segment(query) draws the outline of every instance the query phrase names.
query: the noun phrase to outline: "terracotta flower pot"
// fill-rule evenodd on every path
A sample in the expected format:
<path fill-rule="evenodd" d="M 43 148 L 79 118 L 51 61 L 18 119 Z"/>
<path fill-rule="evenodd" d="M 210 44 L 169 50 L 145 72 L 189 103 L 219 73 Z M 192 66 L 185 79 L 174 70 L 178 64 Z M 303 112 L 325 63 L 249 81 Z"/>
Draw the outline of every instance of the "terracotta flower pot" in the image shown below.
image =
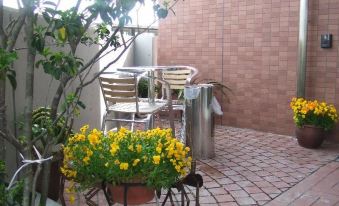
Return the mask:
<path fill-rule="evenodd" d="M 127 204 L 129 205 L 142 204 L 146 203 L 150 201 L 154 198 L 155 194 L 155 190 L 146 186 L 142 185 L 138 185 L 133 184 L 135 185 L 128 185 L 127 188 Z M 111 195 L 113 202 L 118 202 L 116 203 L 124 204 L 124 194 L 125 186 L 123 185 L 119 185 L 115 186 L 111 185 L 108 185 Z"/>
<path fill-rule="evenodd" d="M 300 128 L 297 128 L 296 130 L 296 134 L 299 145 L 306 148 L 319 148 L 324 140 L 324 129 L 320 127 L 316 127 L 312 125 L 305 125 Z"/>

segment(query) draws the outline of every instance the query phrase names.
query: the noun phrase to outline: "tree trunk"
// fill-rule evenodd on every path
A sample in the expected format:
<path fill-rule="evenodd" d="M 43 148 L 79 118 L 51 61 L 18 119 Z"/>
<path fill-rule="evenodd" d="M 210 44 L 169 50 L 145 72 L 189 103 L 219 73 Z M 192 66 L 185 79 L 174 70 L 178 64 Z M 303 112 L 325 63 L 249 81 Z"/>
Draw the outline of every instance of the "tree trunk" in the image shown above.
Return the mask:
<path fill-rule="evenodd" d="M 48 194 L 49 186 L 50 173 L 51 167 L 51 161 L 46 161 L 43 166 L 42 179 L 41 195 L 40 204 L 42 206 L 46 205 L 47 198 Z M 49 148 L 46 149 L 49 150 Z M 47 155 L 49 153 L 48 151 Z"/>
<path fill-rule="evenodd" d="M 34 74 L 34 65 L 36 52 L 32 45 L 33 34 L 34 30 L 34 15 L 33 10 L 34 1 L 28 0 L 24 2 L 26 9 L 27 14 L 27 18 L 25 27 L 25 31 L 28 51 L 27 55 L 26 76 L 25 96 L 24 119 L 24 123 L 23 134 L 27 139 L 27 147 L 24 155 L 26 159 L 33 159 L 32 154 L 32 122 L 33 100 Z M 26 172 L 27 175 L 24 180 L 24 189 L 23 206 L 29 206 L 31 202 L 30 195 L 32 187 L 33 174 L 32 173 L 32 168 L 29 166 Z"/>
<path fill-rule="evenodd" d="M 0 78 L 0 131 L 6 133 L 6 115 L 5 113 L 6 109 L 5 100 L 6 80 L 5 78 Z M 6 161 L 6 155 L 5 140 L 2 138 L 0 138 L 0 160 Z M 3 32 L 3 28 L 0 28 L 0 47 L 4 49 L 6 45 L 6 37 Z M 0 0 L 0 26 L 3 27 L 3 0 Z M 5 77 L 5 76 L 4 72 L 0 72 L 0 77 Z M 1 175 L 0 177 L 0 181 L 2 181 L 5 175 Z"/>
<path fill-rule="evenodd" d="M 0 130 L 5 133 L 6 133 L 6 117 L 5 110 L 6 112 L 5 98 L 6 82 L 5 80 L 7 79 L 0 79 Z M 0 138 L 0 160 L 6 161 L 6 155 L 5 140 L 2 138 Z M 4 175 L 1 175 L 0 177 L 0 181 L 2 181 L 4 179 Z M 1 73 L 0 75 L 2 75 Z"/>

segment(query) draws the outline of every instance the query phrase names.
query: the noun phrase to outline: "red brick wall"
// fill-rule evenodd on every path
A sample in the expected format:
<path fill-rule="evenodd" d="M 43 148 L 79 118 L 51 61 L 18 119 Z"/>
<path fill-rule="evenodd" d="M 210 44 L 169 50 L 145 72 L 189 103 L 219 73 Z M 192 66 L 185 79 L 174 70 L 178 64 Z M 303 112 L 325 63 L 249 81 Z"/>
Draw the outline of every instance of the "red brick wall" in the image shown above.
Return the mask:
<path fill-rule="evenodd" d="M 209 0 L 185 0 L 178 3 L 175 8 L 175 15 L 170 14 L 168 18 L 160 23 L 158 43 L 158 65 L 182 64 L 194 66 L 199 69 L 201 76 L 205 78 L 212 78 L 222 82 L 232 88 L 234 95 L 231 94 L 231 104 L 223 103 L 224 114 L 222 124 L 239 127 L 244 127 L 284 134 L 293 134 L 294 126 L 289 105 L 290 99 L 296 94 L 296 80 L 299 12 L 299 0 Z M 338 56 L 339 0 L 328 0 L 316 1 L 310 0 L 309 34 L 307 80 L 307 97 L 334 102 L 339 109 L 339 60 Z M 332 49 L 320 49 L 320 33 L 332 32 L 334 40 Z"/>

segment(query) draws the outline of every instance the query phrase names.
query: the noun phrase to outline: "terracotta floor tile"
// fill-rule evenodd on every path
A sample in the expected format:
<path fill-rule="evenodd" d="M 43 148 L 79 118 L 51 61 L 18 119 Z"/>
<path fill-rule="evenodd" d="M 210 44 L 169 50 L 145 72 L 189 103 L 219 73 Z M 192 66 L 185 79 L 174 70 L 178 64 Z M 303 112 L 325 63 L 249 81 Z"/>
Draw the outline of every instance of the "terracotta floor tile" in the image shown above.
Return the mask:
<path fill-rule="evenodd" d="M 252 194 L 261 193 L 262 191 L 259 187 L 255 186 L 248 186 L 250 187 L 245 187 L 243 188 L 247 193 Z"/>
<path fill-rule="evenodd" d="M 254 199 L 250 197 L 239 197 L 235 198 L 235 199 L 239 205 L 251 205 L 256 204 L 256 203 Z"/>
<path fill-rule="evenodd" d="M 231 195 L 227 194 L 223 194 L 221 195 L 216 195 L 214 196 L 218 203 L 233 202 L 235 201 L 233 197 Z"/>
<path fill-rule="evenodd" d="M 247 197 L 250 195 L 248 193 L 243 190 L 236 190 L 234 191 L 230 191 L 230 193 L 234 198 L 241 197 Z"/>
<path fill-rule="evenodd" d="M 227 194 L 227 191 L 223 188 L 212 188 L 208 189 L 209 192 L 214 195 L 218 195 Z"/>
<path fill-rule="evenodd" d="M 236 184 L 228 184 L 230 185 L 225 185 L 224 188 L 228 191 L 240 190 L 242 188 L 240 187 Z"/>
<path fill-rule="evenodd" d="M 239 185 L 239 186 L 244 188 L 245 187 L 253 186 L 255 185 L 251 182 L 247 180 L 243 181 L 239 181 L 235 184 Z"/>
<path fill-rule="evenodd" d="M 250 195 L 254 200 L 259 201 L 267 201 L 272 199 L 266 194 L 264 193 L 257 193 L 255 194 L 250 194 Z"/>
<path fill-rule="evenodd" d="M 222 178 L 216 179 L 216 182 L 222 185 L 230 184 L 234 183 L 233 180 L 229 179 L 231 178 L 224 177 Z"/>

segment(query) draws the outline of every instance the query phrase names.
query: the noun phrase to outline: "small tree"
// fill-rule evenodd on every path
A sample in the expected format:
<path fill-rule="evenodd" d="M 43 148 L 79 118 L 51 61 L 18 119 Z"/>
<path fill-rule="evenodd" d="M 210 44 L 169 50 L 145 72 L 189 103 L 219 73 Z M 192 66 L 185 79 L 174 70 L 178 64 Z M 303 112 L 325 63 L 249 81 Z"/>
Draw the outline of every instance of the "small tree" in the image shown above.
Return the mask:
<path fill-rule="evenodd" d="M 0 143 L 1 159 L 4 159 L 4 149 L 3 138 L 11 142 L 26 159 L 32 159 L 32 146 L 39 142 L 40 150 L 44 157 L 50 156 L 56 149 L 55 145 L 65 136 L 70 133 L 75 115 L 77 115 L 80 109 L 85 107 L 80 98 L 83 88 L 89 85 L 103 72 L 110 66 L 116 62 L 129 47 L 140 33 L 132 37 L 126 37 L 123 32 L 125 25 L 132 22 L 129 12 L 133 9 L 138 2 L 142 4 L 145 0 L 96 0 L 86 1 L 88 5 L 85 10 L 80 9 L 85 1 L 81 0 L 74 1 L 74 6 L 68 10 L 62 10 L 58 7 L 61 0 L 22 0 L 18 2 L 22 5 L 19 9 L 19 16 L 7 25 L 3 25 L 4 12 L 3 0 L 0 0 L 0 78 L 0 134 L 2 138 Z M 15 91 L 16 86 L 15 71 L 11 66 L 18 56 L 14 47 L 23 26 L 27 50 L 25 73 L 26 73 L 25 94 L 24 123 L 20 141 L 7 130 L 5 110 L 5 94 L 6 76 Z M 34 128 L 32 123 L 34 71 L 35 67 L 40 67 L 46 73 L 52 76 L 59 84 L 52 101 L 43 128 Z M 23 205 L 34 205 L 35 182 L 42 168 L 40 164 L 34 175 L 31 168 L 27 169 L 24 178 L 24 188 Z M 165 18 L 177 1 L 164 1 L 160 4 L 153 0 L 154 10 L 158 18 Z M 116 51 L 121 48 L 116 58 L 103 67 L 101 71 L 93 76 L 89 75 L 94 65 L 104 56 Z M 89 59 L 81 59 L 76 53 L 79 45 L 94 45 L 99 45 L 99 50 Z M 41 205 L 46 205 L 50 167 L 50 162 L 43 165 L 43 177 Z M 38 24 L 38 16 L 42 16 L 44 23 Z M 76 89 L 70 92 L 67 88 L 72 84 Z M 47 42 L 62 50 L 52 48 Z M 58 111 L 61 102 L 64 102 L 62 108 Z M 55 125 L 61 125 L 57 130 Z"/>

